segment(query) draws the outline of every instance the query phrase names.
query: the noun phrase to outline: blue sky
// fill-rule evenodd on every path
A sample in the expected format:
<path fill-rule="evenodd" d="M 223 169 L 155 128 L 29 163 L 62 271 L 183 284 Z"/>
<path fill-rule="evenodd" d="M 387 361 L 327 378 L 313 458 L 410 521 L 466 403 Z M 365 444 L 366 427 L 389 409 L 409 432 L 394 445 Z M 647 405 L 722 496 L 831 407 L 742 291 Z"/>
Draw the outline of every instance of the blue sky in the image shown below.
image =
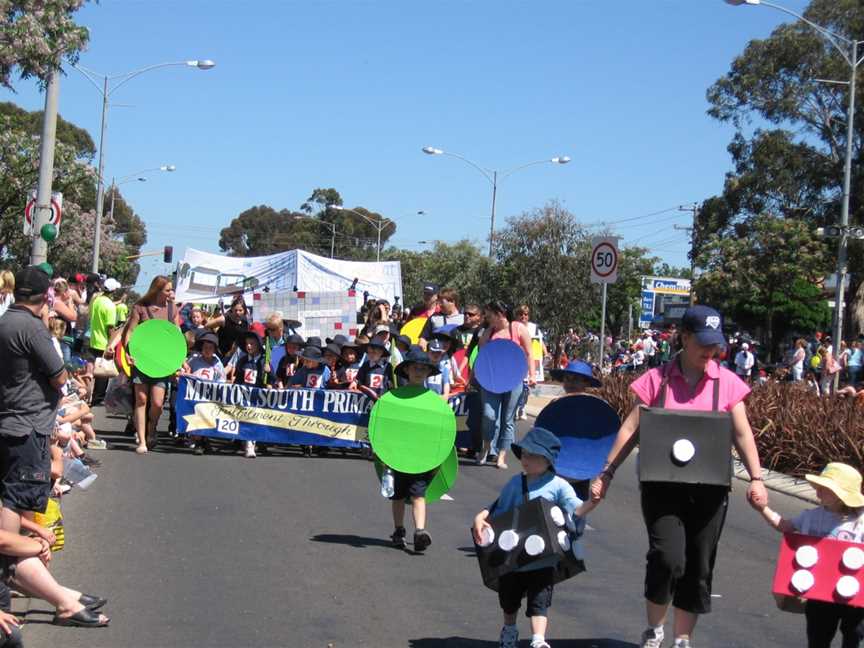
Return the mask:
<path fill-rule="evenodd" d="M 733 130 L 708 118 L 705 92 L 752 38 L 765 38 L 786 16 L 764 7 L 731 7 L 719 0 L 656 0 L 516 2 L 505 0 L 418 2 L 354 1 L 102 0 L 79 11 L 78 21 L 91 29 L 91 42 L 80 63 L 110 76 L 161 62 L 210 58 L 218 67 L 207 72 L 179 67 L 153 71 L 136 78 L 115 93 L 108 125 L 105 177 L 122 176 L 170 162 L 178 171 L 152 174 L 148 182 L 125 184 L 123 192 L 148 225 L 147 251 L 172 243 L 179 254 L 186 246 L 217 252 L 219 230 L 245 209 L 258 203 L 295 210 L 315 187 L 336 187 L 349 207 L 363 205 L 397 221 L 394 244 L 420 250 L 419 240 L 472 238 L 485 248 L 492 188 L 477 171 L 455 158 L 423 155 L 421 147 L 431 145 L 463 155 L 485 168 L 503 170 L 557 155 L 570 155 L 569 165 L 540 165 L 518 172 L 499 184 L 498 221 L 556 198 L 586 223 L 627 219 L 698 201 L 719 192 L 730 163 L 726 148 Z M 688 212 L 671 211 L 618 225 L 625 242 L 637 242 L 674 265 L 685 265 L 689 236 L 671 226 L 689 224 Z M 60 111 L 64 118 L 88 129 L 98 142 L 101 96 L 81 74 L 71 69 L 61 83 Z M 3 91 L 0 96 L 33 111 L 43 105 L 35 83 L 18 81 L 15 94 Z M 160 259 L 142 260 L 142 282 L 165 269 Z M 785 5 L 800 12 L 807 4 L 801 0 L 786 0 Z"/>

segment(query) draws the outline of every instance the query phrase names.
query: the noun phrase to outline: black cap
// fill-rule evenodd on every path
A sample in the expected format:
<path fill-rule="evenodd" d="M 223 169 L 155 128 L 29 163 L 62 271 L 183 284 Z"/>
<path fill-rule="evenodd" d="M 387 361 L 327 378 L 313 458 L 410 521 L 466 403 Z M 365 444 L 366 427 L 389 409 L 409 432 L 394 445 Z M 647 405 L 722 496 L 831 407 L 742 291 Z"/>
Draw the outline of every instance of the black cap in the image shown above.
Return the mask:
<path fill-rule="evenodd" d="M 43 269 L 36 266 L 28 266 L 15 274 L 15 285 L 14 294 L 26 297 L 46 293 L 50 286 L 51 281 L 49 276 Z"/>
<path fill-rule="evenodd" d="M 306 348 L 311 347 L 316 347 L 320 350 L 323 346 L 320 336 L 311 336 L 306 339 Z"/>
<path fill-rule="evenodd" d="M 324 347 L 323 352 L 329 352 L 337 356 L 341 355 L 342 346 L 338 344 L 334 343 L 329 343 Z"/>
<path fill-rule="evenodd" d="M 407 376 L 407 367 L 412 364 L 422 365 L 426 367 L 430 370 L 430 376 L 441 374 L 437 364 L 430 359 L 429 355 L 420 348 L 412 348 L 404 357 L 404 359 L 396 368 L 396 373 L 403 376 Z"/>
<path fill-rule="evenodd" d="M 199 350 L 203 349 L 203 344 L 207 342 L 212 343 L 216 347 L 217 351 L 219 347 L 218 338 L 216 334 L 211 332 L 206 332 L 196 337 L 195 343 L 195 348 Z"/>
<path fill-rule="evenodd" d="M 687 309 L 682 317 L 682 329 L 694 334 L 698 343 L 703 346 L 716 345 L 725 345 L 726 341 L 722 331 L 722 318 L 719 312 L 712 308 L 702 305 L 696 305 Z"/>
<path fill-rule="evenodd" d="M 343 345 L 349 341 L 348 337 L 342 334 L 337 334 L 332 338 L 326 338 L 325 340 L 327 344 L 335 344 L 339 346 Z"/>
<path fill-rule="evenodd" d="M 423 292 L 431 294 L 437 294 L 439 290 L 438 286 L 433 283 L 425 283 L 423 287 Z"/>
<path fill-rule="evenodd" d="M 300 358 L 321 363 L 323 360 L 323 356 L 322 352 L 320 348 L 315 346 L 307 346 L 299 355 Z"/>

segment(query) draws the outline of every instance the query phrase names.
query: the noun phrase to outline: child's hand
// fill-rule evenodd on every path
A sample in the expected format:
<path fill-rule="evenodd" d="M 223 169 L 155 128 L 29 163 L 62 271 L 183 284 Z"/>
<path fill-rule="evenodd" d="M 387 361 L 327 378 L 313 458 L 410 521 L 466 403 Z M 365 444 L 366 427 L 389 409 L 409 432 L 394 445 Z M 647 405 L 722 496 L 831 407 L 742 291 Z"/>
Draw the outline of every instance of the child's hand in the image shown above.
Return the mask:
<path fill-rule="evenodd" d="M 487 521 L 488 511 L 484 511 L 475 516 L 474 524 L 472 530 L 473 536 L 475 543 L 479 545 L 483 544 L 485 531 L 487 528 L 492 529 L 491 524 Z"/>
<path fill-rule="evenodd" d="M 767 491 L 762 480 L 750 481 L 750 483 L 747 491 L 747 500 L 754 509 L 761 512 L 768 505 L 768 500 Z"/>
<path fill-rule="evenodd" d="M 34 530 L 37 535 L 51 546 L 56 542 L 56 537 L 54 533 L 49 529 L 42 527 L 41 526 L 38 530 Z"/>

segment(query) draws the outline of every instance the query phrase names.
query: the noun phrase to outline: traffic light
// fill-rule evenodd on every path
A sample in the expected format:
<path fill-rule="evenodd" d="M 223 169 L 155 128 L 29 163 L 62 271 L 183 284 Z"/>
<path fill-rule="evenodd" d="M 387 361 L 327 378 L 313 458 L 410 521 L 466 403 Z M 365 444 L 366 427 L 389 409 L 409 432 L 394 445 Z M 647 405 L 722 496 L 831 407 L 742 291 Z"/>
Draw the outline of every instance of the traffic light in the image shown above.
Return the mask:
<path fill-rule="evenodd" d="M 163 261 L 168 264 L 172 263 L 173 259 L 173 246 L 165 246 L 163 253 Z"/>

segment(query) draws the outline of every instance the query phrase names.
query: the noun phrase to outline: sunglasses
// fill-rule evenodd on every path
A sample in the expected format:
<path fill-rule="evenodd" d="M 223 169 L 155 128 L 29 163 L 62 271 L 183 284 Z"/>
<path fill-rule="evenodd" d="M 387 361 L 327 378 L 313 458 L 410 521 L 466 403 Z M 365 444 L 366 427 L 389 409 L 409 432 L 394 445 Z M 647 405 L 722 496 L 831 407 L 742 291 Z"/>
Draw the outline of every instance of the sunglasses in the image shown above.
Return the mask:
<path fill-rule="evenodd" d="M 464 315 L 470 317 L 475 317 L 480 316 L 480 313 L 478 312 L 465 312 Z"/>

